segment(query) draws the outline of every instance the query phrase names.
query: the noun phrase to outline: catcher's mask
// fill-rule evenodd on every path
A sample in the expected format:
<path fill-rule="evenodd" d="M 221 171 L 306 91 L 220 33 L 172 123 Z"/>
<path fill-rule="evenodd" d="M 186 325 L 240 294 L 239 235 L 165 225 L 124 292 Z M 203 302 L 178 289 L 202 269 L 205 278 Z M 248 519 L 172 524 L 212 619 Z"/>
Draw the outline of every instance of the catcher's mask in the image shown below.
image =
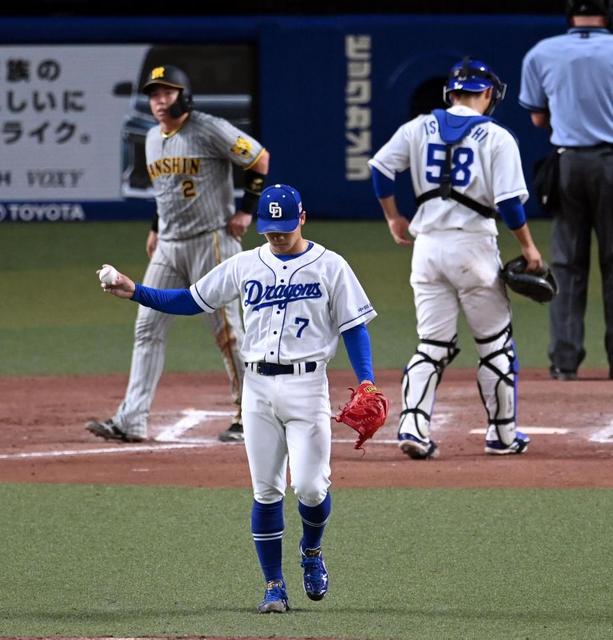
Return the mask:
<path fill-rule="evenodd" d="M 476 93 L 481 93 L 489 88 L 493 88 L 491 101 L 484 115 L 491 115 L 496 107 L 504 98 L 506 94 L 507 85 L 500 80 L 487 64 L 481 61 L 466 57 L 461 61 L 452 66 L 449 72 L 448 79 L 443 89 L 444 104 L 451 105 L 450 93 L 454 91 L 466 91 Z"/>
<path fill-rule="evenodd" d="M 510 289 L 519 294 L 527 297 L 539 303 L 546 303 L 551 301 L 558 292 L 558 284 L 549 266 L 545 264 L 542 273 L 528 272 L 526 270 L 527 262 L 523 256 L 519 256 L 506 263 L 501 271 L 501 276 L 503 280 Z"/>
<path fill-rule="evenodd" d="M 156 85 L 161 85 L 179 89 L 180 90 L 178 98 L 170 107 L 169 112 L 173 118 L 177 118 L 193 109 L 193 104 L 190 81 L 187 75 L 180 68 L 170 65 L 162 65 L 154 68 L 150 71 L 142 88 L 143 93 L 149 95 Z"/>

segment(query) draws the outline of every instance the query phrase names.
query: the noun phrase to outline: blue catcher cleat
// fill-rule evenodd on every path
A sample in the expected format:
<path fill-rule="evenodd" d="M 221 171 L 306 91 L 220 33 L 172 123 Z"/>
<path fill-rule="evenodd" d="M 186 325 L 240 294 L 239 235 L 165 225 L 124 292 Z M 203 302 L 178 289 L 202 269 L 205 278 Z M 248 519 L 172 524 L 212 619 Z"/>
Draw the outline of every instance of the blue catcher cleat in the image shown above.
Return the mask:
<path fill-rule="evenodd" d="M 327 592 L 328 588 L 328 574 L 321 548 L 303 550 L 301 541 L 300 547 L 301 559 L 301 565 L 304 571 L 303 578 L 303 582 L 304 590 L 308 598 L 315 601 L 321 600 Z"/>
<path fill-rule="evenodd" d="M 259 613 L 283 613 L 289 611 L 289 606 L 285 583 L 283 580 L 272 580 L 267 583 L 264 598 L 257 608 Z"/>
<path fill-rule="evenodd" d="M 506 445 L 498 439 L 494 440 L 486 440 L 485 447 L 485 452 L 492 455 L 520 454 L 526 452 L 530 441 L 530 437 L 520 431 L 516 431 L 515 438 L 513 442 L 510 445 Z"/>
<path fill-rule="evenodd" d="M 403 453 L 407 455 L 412 459 L 421 460 L 438 457 L 438 448 L 435 442 L 429 439 L 427 440 L 423 440 L 409 433 L 401 433 L 398 435 L 399 443 L 399 447 Z"/>

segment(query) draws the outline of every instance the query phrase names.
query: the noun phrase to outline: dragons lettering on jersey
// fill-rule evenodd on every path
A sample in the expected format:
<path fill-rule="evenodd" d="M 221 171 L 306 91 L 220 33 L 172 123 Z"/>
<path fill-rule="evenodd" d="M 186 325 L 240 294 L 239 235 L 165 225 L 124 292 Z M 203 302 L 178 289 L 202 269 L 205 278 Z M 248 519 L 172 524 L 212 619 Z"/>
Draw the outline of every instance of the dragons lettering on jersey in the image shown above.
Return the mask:
<path fill-rule="evenodd" d="M 200 158 L 178 157 L 166 157 L 158 159 L 154 162 L 149 164 L 147 168 L 151 181 L 163 175 L 173 174 L 196 175 L 199 173 L 201 160 Z"/>
<path fill-rule="evenodd" d="M 263 285 L 259 280 L 249 280 L 244 284 L 245 296 L 244 302 L 245 306 L 252 306 L 253 310 L 258 310 L 265 307 L 278 305 L 279 309 L 285 309 L 290 302 L 308 299 L 316 299 L 322 297 L 322 293 L 318 282 L 302 284 L 274 285 Z"/>

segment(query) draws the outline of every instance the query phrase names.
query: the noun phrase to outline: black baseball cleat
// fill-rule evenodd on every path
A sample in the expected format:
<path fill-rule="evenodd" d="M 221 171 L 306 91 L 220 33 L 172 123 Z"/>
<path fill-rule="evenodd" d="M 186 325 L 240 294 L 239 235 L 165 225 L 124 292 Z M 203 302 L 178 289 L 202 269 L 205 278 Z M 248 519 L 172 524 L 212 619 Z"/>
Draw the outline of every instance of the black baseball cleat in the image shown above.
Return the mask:
<path fill-rule="evenodd" d="M 244 442 L 243 425 L 235 422 L 227 429 L 219 434 L 218 439 L 222 442 Z"/>
<path fill-rule="evenodd" d="M 124 442 L 142 442 L 146 439 L 145 437 L 129 434 L 120 429 L 112 419 L 109 419 L 104 421 L 92 420 L 86 424 L 86 430 L 98 437 L 108 440 L 112 440 Z"/>
<path fill-rule="evenodd" d="M 577 370 L 568 370 L 559 368 L 555 366 L 550 366 L 550 377 L 555 380 L 567 381 L 576 380 L 577 378 Z"/>

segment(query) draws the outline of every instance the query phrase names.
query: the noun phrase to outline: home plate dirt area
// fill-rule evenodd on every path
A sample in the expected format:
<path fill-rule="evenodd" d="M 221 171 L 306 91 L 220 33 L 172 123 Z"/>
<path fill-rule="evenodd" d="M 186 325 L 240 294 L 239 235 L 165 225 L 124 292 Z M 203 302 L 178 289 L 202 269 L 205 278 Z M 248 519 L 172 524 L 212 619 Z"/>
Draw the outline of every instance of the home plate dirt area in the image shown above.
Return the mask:
<path fill-rule="evenodd" d="M 152 412 L 150 440 L 143 443 L 109 443 L 94 437 L 83 428 L 89 417 L 108 418 L 122 398 L 127 380 L 125 375 L 45 377 L 0 377 L 0 482 L 93 483 L 214 487 L 250 487 L 244 445 L 219 443 L 216 435 L 230 424 L 232 413 L 226 379 L 222 373 L 167 374 L 162 378 Z M 349 427 L 333 422 L 332 478 L 334 487 L 524 487 L 547 488 L 584 487 L 612 487 L 613 435 L 613 382 L 601 371 L 584 372 L 577 381 L 552 381 L 544 370 L 523 371 L 519 388 L 519 424 L 533 439 L 525 455 L 489 456 L 483 452 L 485 419 L 473 371 L 450 368 L 439 386 L 432 431 L 441 451 L 436 460 L 414 461 L 403 455 L 396 445 L 397 416 L 400 410 L 400 371 L 378 371 L 377 384 L 390 398 L 390 414 L 386 425 L 367 444 L 365 454 L 353 449 L 354 433 Z M 356 385 L 351 372 L 329 371 L 333 412 L 350 397 L 347 388 Z"/>

